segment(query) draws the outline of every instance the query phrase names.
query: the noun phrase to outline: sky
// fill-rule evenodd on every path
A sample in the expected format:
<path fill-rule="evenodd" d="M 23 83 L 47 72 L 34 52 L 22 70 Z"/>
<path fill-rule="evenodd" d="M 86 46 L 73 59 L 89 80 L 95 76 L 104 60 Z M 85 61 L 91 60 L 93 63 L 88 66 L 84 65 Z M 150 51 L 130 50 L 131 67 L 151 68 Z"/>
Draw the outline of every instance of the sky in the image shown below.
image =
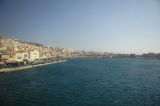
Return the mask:
<path fill-rule="evenodd" d="M 47 45 L 63 47 L 72 48 L 76 50 L 97 51 L 101 51 L 119 53 L 144 53 L 151 52 L 160 53 L 160 0 L 0 0 L 0 34 L 13 38 L 21 39 L 22 40 L 31 41 Z"/>

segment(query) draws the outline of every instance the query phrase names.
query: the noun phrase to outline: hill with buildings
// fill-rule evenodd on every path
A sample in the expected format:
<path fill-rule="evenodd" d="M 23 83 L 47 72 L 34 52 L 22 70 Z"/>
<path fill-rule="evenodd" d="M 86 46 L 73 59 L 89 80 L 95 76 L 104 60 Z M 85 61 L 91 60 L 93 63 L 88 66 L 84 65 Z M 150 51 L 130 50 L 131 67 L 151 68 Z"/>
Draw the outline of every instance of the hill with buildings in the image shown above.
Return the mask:
<path fill-rule="evenodd" d="M 31 61 L 38 59 L 56 58 L 59 57 L 74 57 L 78 56 L 83 57 L 87 56 L 88 57 L 103 57 L 128 58 L 133 58 L 137 57 L 140 58 L 160 58 L 160 54 L 151 53 L 141 54 L 143 55 L 129 54 L 117 54 L 105 52 L 86 51 L 76 51 L 72 49 L 68 48 L 53 47 L 44 45 L 38 43 L 26 41 L 24 41 L 16 39 L 9 38 L 5 36 L 0 36 L 0 61 L 10 62 L 17 61 L 22 61 L 26 60 Z"/>
<path fill-rule="evenodd" d="M 53 47 L 47 46 L 40 44 L 37 43 L 24 41 L 10 38 L 4 36 L 0 36 L 0 54 L 1 60 L 14 61 L 18 61 L 26 59 L 32 60 L 37 59 L 41 59 L 53 57 L 63 57 L 72 56 L 72 55 L 75 51 L 72 49 L 67 48 Z"/>

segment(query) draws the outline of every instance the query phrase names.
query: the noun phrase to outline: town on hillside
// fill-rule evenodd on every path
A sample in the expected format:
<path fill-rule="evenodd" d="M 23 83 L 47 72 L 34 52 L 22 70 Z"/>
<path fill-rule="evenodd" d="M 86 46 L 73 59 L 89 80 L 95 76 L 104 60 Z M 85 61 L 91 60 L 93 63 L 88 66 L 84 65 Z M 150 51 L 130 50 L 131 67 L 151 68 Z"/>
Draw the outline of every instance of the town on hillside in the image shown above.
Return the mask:
<path fill-rule="evenodd" d="M 86 51 L 76 51 L 73 49 L 67 48 L 53 47 L 47 46 L 40 44 L 32 42 L 23 41 L 15 39 L 8 38 L 4 36 L 0 36 L 0 69 L 1 69 L 20 66 L 33 65 L 49 63 L 58 61 L 64 58 L 71 57 L 89 57 L 108 58 L 156 58 L 160 59 L 160 53 L 148 53 L 140 55 L 132 54 L 117 54 L 105 52 Z"/>
<path fill-rule="evenodd" d="M 29 65 L 43 64 L 48 63 L 55 62 L 60 60 L 65 57 L 70 56 L 71 56 L 73 52 L 74 54 L 74 50 L 73 49 L 65 48 L 55 47 L 51 47 L 43 45 L 36 43 L 23 41 L 15 39 L 8 38 L 3 36 L 1 36 L 0 39 L 0 68 L 7 68 L 20 66 Z"/>

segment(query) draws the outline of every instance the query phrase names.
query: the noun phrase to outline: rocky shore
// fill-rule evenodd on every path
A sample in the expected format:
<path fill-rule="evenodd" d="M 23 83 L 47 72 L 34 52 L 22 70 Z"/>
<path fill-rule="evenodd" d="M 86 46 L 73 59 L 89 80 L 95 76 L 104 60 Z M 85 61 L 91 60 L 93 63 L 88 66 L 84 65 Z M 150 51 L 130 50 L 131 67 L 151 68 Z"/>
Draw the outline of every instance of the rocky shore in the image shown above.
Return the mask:
<path fill-rule="evenodd" d="M 31 68 L 38 67 L 51 64 L 59 63 L 67 61 L 68 60 L 61 60 L 57 61 L 49 63 L 41 64 L 33 65 L 21 66 L 9 68 L 0 69 L 0 73 L 10 72 L 15 71 L 27 69 Z"/>

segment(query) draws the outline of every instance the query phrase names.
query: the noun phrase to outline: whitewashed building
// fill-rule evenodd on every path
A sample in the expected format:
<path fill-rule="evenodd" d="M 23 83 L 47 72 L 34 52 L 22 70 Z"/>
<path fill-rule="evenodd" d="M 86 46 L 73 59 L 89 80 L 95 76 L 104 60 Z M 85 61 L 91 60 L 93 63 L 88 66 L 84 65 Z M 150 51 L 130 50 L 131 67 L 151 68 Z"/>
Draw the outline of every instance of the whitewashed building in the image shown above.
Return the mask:
<path fill-rule="evenodd" d="M 32 61 L 36 59 L 39 59 L 40 58 L 40 54 L 39 51 L 35 50 L 31 51 L 30 52 L 30 60 Z"/>
<path fill-rule="evenodd" d="M 15 61 L 18 61 L 29 60 L 29 53 L 27 52 L 19 52 L 21 53 L 16 53 L 15 56 Z"/>

